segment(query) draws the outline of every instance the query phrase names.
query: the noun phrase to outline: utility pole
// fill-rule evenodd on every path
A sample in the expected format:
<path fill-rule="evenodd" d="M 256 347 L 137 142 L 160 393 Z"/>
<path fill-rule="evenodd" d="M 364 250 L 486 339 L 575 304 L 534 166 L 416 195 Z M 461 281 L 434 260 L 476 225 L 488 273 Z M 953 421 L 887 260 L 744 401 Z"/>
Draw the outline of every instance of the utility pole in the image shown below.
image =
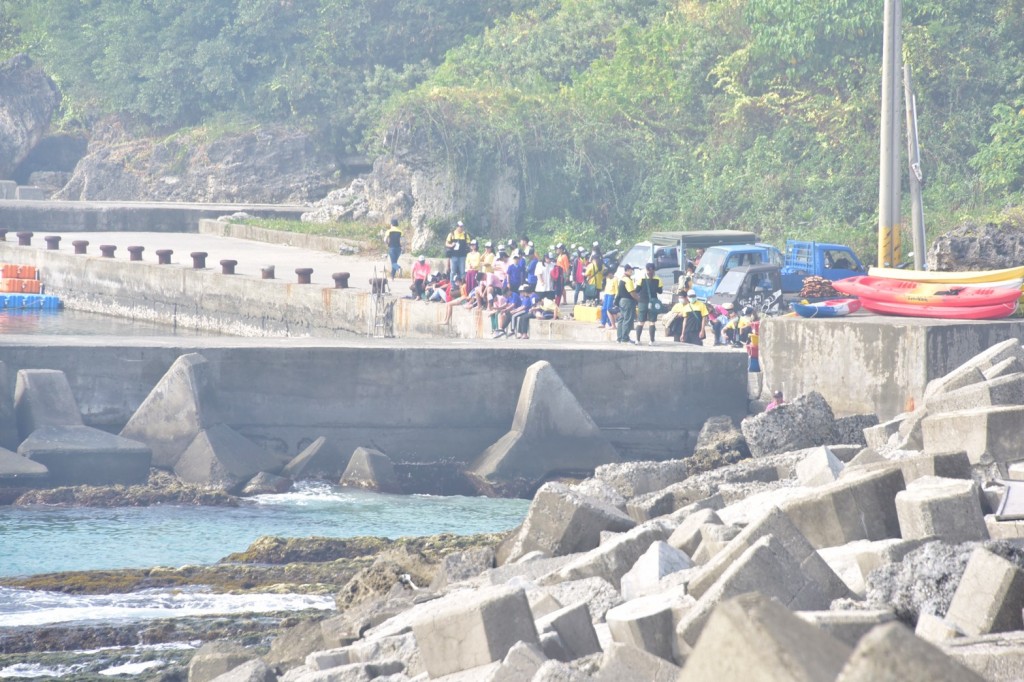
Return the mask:
<path fill-rule="evenodd" d="M 914 266 L 915 270 L 923 270 L 925 263 L 926 239 L 923 212 L 922 193 L 923 176 L 921 165 L 919 142 L 917 125 L 916 100 L 913 94 L 911 83 L 911 73 L 909 64 L 904 64 L 903 69 L 905 102 L 906 106 L 908 159 L 910 166 L 909 181 L 911 196 L 911 208 Z"/>
<path fill-rule="evenodd" d="M 884 37 L 882 67 L 880 150 L 878 262 L 879 266 L 896 266 L 902 258 L 901 237 L 901 187 L 900 158 L 901 118 L 899 114 L 901 107 L 901 91 L 897 84 L 896 76 L 901 60 L 901 0 L 885 0 Z"/>

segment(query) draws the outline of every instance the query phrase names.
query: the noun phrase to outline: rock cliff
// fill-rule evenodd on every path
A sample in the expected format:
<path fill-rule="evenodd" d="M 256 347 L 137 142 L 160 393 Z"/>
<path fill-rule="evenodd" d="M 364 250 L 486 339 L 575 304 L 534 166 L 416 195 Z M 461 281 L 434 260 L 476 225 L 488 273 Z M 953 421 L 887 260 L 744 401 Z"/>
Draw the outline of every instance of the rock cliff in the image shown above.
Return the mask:
<path fill-rule="evenodd" d="M 70 181 L 54 198 L 73 200 L 139 200 L 244 203 L 310 203 L 323 197 L 337 182 L 335 165 L 306 132 L 285 126 L 255 127 L 238 132 L 214 135 L 203 129 L 180 132 L 166 138 L 132 136 L 117 118 L 101 121 L 92 131 L 87 154 L 78 164 Z"/>
<path fill-rule="evenodd" d="M 43 136 L 48 128 L 54 112 L 60 103 L 61 97 L 54 83 L 39 68 L 35 67 L 26 55 L 18 55 L 5 63 L 0 64 L 0 179 L 10 179 L 17 165 L 24 159 Z"/>
<path fill-rule="evenodd" d="M 940 271 L 957 271 L 999 269 L 1018 266 L 1024 261 L 1024 211 L 1018 210 L 1007 211 L 999 221 L 982 224 L 968 222 L 937 238 L 930 249 L 927 260 L 929 269 Z"/>

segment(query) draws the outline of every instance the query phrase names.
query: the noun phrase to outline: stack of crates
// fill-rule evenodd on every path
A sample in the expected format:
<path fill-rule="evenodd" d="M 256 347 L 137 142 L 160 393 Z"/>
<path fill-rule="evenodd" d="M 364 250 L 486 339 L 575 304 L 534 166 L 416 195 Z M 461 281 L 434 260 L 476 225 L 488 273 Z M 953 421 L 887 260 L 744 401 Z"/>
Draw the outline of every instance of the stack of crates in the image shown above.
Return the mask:
<path fill-rule="evenodd" d="M 3 264 L 0 268 L 0 293 L 40 294 L 41 290 L 41 283 L 38 277 L 37 267 L 27 265 Z"/>
<path fill-rule="evenodd" d="M 44 289 L 40 280 L 38 270 L 35 266 L 12 264 L 1 264 L 0 269 L 0 309 L 56 310 L 60 308 L 60 302 L 57 296 L 43 295 Z"/>

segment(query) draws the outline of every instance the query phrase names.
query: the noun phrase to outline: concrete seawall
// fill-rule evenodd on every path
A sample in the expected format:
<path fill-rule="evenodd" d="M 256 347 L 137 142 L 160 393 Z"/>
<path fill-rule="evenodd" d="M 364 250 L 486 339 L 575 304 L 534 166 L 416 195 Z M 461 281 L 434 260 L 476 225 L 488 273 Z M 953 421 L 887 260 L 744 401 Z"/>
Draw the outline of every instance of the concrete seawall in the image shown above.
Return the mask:
<path fill-rule="evenodd" d="M 984 349 L 1009 338 L 1024 338 L 1024 321 L 1018 318 L 995 321 L 958 321 L 866 315 L 857 315 L 843 318 L 807 320 L 789 317 L 767 319 L 762 324 L 762 359 L 766 388 L 784 388 L 786 395 L 794 396 L 815 389 L 824 395 L 837 415 L 876 413 L 883 421 L 920 404 L 927 383 L 950 372 Z"/>
<path fill-rule="evenodd" d="M 179 232 L 196 232 L 199 219 L 210 219 L 243 211 L 256 217 L 273 217 L 296 219 L 310 208 L 302 206 L 243 204 L 199 204 L 163 202 L 28 201 L 24 200 L 0 200 L 0 229 L 11 231 L 62 232 L 116 231 Z"/>
<path fill-rule="evenodd" d="M 513 348 L 452 346 L 448 343 L 408 345 L 359 343 L 326 345 L 310 340 L 269 341 L 218 339 L 175 341 L 130 340 L 99 345 L 86 336 L 70 339 L 9 337 L 0 342 L 0 355 L 11 387 L 19 368 L 59 369 L 66 373 L 87 424 L 118 432 L 179 355 L 199 351 L 214 366 L 226 424 L 279 452 L 293 455 L 322 434 L 334 437 L 349 451 L 358 446 L 375 446 L 400 461 L 472 460 L 510 428 L 526 367 L 539 360 L 548 360 L 623 455 L 631 459 L 679 457 L 691 453 L 697 432 L 709 416 L 728 415 L 738 422 L 747 412 L 745 357 L 734 353 L 630 352 L 624 349 L 523 346 Z"/>

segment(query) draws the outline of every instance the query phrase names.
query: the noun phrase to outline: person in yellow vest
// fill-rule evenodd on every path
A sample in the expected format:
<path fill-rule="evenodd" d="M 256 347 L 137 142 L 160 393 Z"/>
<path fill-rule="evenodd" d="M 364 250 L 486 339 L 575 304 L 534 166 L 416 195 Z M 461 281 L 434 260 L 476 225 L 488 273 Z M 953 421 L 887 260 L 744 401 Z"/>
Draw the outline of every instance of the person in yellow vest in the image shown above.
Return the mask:
<path fill-rule="evenodd" d="M 642 341 L 642 335 L 645 324 L 649 323 L 649 345 L 655 345 L 655 325 L 658 313 L 662 307 L 658 295 L 663 292 L 662 280 L 655 275 L 655 263 L 646 263 L 645 274 L 638 285 L 637 292 L 639 297 L 638 302 L 638 323 L 636 329 L 636 338 L 639 345 Z"/>
<path fill-rule="evenodd" d="M 637 303 L 639 298 L 633 278 L 633 267 L 627 263 L 624 267 L 623 277 L 617 279 L 617 289 L 615 301 L 619 308 L 618 331 L 618 343 L 637 343 L 630 338 L 630 334 L 633 330 Z"/>
<path fill-rule="evenodd" d="M 445 244 L 446 252 L 450 265 L 450 276 L 453 281 L 456 276 L 464 278 L 466 270 L 466 257 L 469 251 L 469 247 L 470 237 L 466 231 L 462 221 L 458 221 L 455 228 L 447 235 Z"/>
<path fill-rule="evenodd" d="M 603 273 L 604 280 L 604 285 L 601 316 L 601 326 L 604 328 L 615 328 L 616 324 L 616 313 L 612 312 L 615 305 L 615 300 L 618 290 L 618 279 L 610 268 L 604 268 Z"/>
<path fill-rule="evenodd" d="M 670 321 L 668 325 L 668 332 L 676 342 L 681 342 L 701 346 L 705 337 L 705 330 L 708 314 L 705 304 L 697 299 L 695 290 L 689 290 L 685 299 L 676 304 L 670 312 Z"/>
<path fill-rule="evenodd" d="M 602 264 L 598 261 L 592 259 L 587 263 L 584 273 L 584 303 L 591 300 L 598 301 L 600 298 L 605 286 L 605 276 L 603 270 Z M 604 314 L 602 314 L 602 328 L 604 325 Z"/>

